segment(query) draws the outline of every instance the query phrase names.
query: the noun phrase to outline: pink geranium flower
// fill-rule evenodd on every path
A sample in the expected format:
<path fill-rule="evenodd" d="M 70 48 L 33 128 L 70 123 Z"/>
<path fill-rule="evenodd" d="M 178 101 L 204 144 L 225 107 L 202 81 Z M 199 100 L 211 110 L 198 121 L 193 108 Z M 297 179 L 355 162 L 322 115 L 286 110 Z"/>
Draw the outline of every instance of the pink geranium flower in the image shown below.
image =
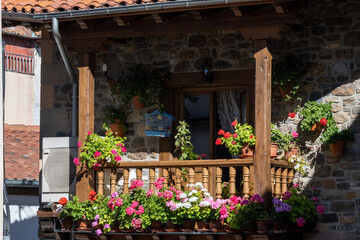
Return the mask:
<path fill-rule="evenodd" d="M 124 147 L 122 147 L 121 150 L 122 152 L 126 153 L 127 151 L 128 150 Z"/>
<path fill-rule="evenodd" d="M 137 201 L 133 201 L 132 205 L 131 203 L 131 208 L 136 208 L 139 204 L 139 202 Z"/>
<path fill-rule="evenodd" d="M 73 161 L 73 163 L 77 166 L 79 163 L 79 159 L 78 158 L 74 158 Z"/>
<path fill-rule="evenodd" d="M 111 152 L 113 155 L 117 155 L 117 153 L 116 149 L 112 149 Z"/>
<path fill-rule="evenodd" d="M 303 227 L 306 223 L 305 219 L 303 218 L 299 218 L 298 217 L 297 222 L 298 227 Z"/>
<path fill-rule="evenodd" d="M 78 148 L 83 144 L 81 142 L 78 142 L 77 146 Z"/>
<path fill-rule="evenodd" d="M 135 209 L 131 207 L 128 207 L 126 210 L 126 214 L 130 216 L 131 215 L 135 212 Z"/>
<path fill-rule="evenodd" d="M 298 133 L 294 131 L 290 134 L 292 134 L 293 138 L 297 138 L 298 137 Z"/>
<path fill-rule="evenodd" d="M 91 135 L 91 131 L 88 131 L 87 135 Z"/>
<path fill-rule="evenodd" d="M 98 151 L 97 150 L 94 154 L 95 159 L 96 158 L 101 156 L 101 153 Z"/>
<path fill-rule="evenodd" d="M 115 162 L 116 160 L 117 162 L 121 161 L 121 157 L 119 156 L 115 156 L 114 160 L 115 158 Z"/>
<path fill-rule="evenodd" d="M 124 205 L 123 204 L 123 199 L 119 198 L 118 197 L 115 201 L 115 205 L 118 206 Z"/>
<path fill-rule="evenodd" d="M 321 215 L 325 213 L 325 206 L 319 205 L 316 207 L 316 211 L 320 214 L 321 214 Z"/>

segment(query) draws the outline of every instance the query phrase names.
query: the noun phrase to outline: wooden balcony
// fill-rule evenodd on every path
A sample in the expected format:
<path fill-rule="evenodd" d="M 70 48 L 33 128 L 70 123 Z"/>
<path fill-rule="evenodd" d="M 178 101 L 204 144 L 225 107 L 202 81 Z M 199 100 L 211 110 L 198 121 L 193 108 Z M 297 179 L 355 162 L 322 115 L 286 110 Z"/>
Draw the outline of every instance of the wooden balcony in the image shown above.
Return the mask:
<path fill-rule="evenodd" d="M 130 169 L 136 169 L 136 179 L 143 180 L 143 169 L 149 169 L 148 189 L 155 190 L 155 183 L 157 177 L 163 177 L 164 181 L 163 186 L 168 187 L 172 186 L 178 189 L 188 190 L 192 187 L 188 186 L 197 182 L 201 182 L 205 188 L 209 190 L 213 197 L 217 199 L 222 197 L 223 170 L 228 167 L 228 173 L 229 191 L 230 197 L 240 192 L 243 197 L 248 198 L 252 194 L 251 187 L 257 180 L 253 178 L 254 161 L 251 157 L 246 159 L 228 159 L 206 160 L 174 161 L 162 161 L 120 162 L 119 164 L 106 166 L 97 170 L 97 193 L 104 194 L 104 169 L 110 169 L 110 193 L 115 192 L 118 179 L 118 172 L 122 172 L 123 184 L 123 193 L 129 193 L 129 184 L 131 180 L 129 176 Z M 272 196 L 277 198 L 292 185 L 294 174 L 293 168 L 286 160 L 271 160 L 271 176 Z M 186 178 L 186 182 L 182 181 Z"/>

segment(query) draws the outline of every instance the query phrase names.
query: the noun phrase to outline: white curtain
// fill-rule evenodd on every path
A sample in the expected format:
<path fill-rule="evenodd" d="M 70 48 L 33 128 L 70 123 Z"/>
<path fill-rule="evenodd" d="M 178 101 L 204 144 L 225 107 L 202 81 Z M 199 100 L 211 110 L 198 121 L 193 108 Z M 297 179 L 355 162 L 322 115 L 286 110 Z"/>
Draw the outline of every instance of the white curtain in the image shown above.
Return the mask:
<path fill-rule="evenodd" d="M 231 124 L 236 118 L 238 122 L 245 123 L 246 121 L 246 96 L 245 91 L 218 91 L 217 94 L 217 101 L 218 113 L 220 121 L 221 126 L 224 131 L 229 131 L 233 133 L 234 131 Z"/>

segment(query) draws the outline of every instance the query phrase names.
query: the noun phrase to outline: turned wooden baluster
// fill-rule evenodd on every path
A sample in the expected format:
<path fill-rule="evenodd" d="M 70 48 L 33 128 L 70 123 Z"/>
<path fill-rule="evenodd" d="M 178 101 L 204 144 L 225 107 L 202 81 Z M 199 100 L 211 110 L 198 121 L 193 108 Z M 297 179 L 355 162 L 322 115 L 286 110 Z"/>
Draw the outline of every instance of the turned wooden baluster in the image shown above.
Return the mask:
<path fill-rule="evenodd" d="M 136 171 L 136 176 L 137 180 L 142 180 L 142 169 L 141 168 L 137 168 Z"/>
<path fill-rule="evenodd" d="M 169 172 L 167 168 L 163 168 L 162 170 L 162 174 L 164 179 L 163 185 L 164 187 L 168 187 L 169 185 Z"/>
<path fill-rule="evenodd" d="M 189 170 L 189 185 L 192 184 L 195 184 L 195 169 L 192 167 L 190 167 Z M 189 191 L 191 187 L 189 186 Z"/>
<path fill-rule="evenodd" d="M 149 171 L 149 186 L 151 190 L 155 191 L 155 184 L 154 186 L 155 178 L 155 168 L 150 168 Z"/>
<path fill-rule="evenodd" d="M 274 177 L 275 171 L 275 167 L 272 167 L 271 170 L 271 179 L 272 193 L 272 197 L 274 197 L 275 196 L 274 187 L 275 182 Z"/>
<path fill-rule="evenodd" d="M 276 198 L 280 198 L 281 192 L 281 168 L 277 168 L 275 172 L 275 196 Z"/>
<path fill-rule="evenodd" d="M 282 181 L 282 193 L 286 192 L 287 190 L 287 183 L 288 173 L 288 169 L 286 168 L 282 170 L 281 183 Z"/>
<path fill-rule="evenodd" d="M 175 177 L 175 188 L 177 189 L 181 189 L 181 181 L 182 173 L 181 168 L 176 168 Z"/>
<path fill-rule="evenodd" d="M 111 194 L 115 192 L 116 192 L 116 185 L 117 181 L 116 168 L 111 168 L 110 179 L 110 192 Z"/>
<path fill-rule="evenodd" d="M 230 190 L 229 188 L 230 197 L 234 196 L 236 193 L 236 185 L 235 187 L 236 181 L 236 168 L 234 167 L 229 167 L 229 178 Z"/>
<path fill-rule="evenodd" d="M 288 188 L 294 187 L 293 186 L 294 171 L 293 169 L 289 169 L 288 172 Z"/>
<path fill-rule="evenodd" d="M 123 190 L 124 193 L 127 194 L 129 193 L 129 169 L 124 169 L 123 172 L 124 185 Z"/>
<path fill-rule="evenodd" d="M 103 169 L 99 169 L 97 173 L 98 180 L 97 193 L 100 194 L 104 194 L 104 173 Z"/>
<path fill-rule="evenodd" d="M 203 167 L 202 170 L 202 177 L 203 187 L 208 190 L 209 190 L 209 171 L 207 167 Z"/>
<path fill-rule="evenodd" d="M 250 187 L 249 188 L 250 176 L 250 170 L 248 166 L 244 166 L 243 169 L 243 177 L 244 181 L 243 190 L 244 198 L 249 199 Z"/>
<path fill-rule="evenodd" d="M 221 199 L 222 195 L 222 168 L 220 167 L 216 167 L 216 199 Z"/>

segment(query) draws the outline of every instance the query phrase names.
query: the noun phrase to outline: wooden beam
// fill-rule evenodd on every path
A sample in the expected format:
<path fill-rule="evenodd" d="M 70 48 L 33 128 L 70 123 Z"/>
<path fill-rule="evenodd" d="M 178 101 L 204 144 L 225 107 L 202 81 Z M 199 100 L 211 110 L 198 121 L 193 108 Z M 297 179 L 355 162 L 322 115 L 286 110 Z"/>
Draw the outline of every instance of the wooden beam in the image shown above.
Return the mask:
<path fill-rule="evenodd" d="M 81 29 L 88 29 L 87 24 L 82 20 L 77 20 L 77 22 L 79 25 Z"/>
<path fill-rule="evenodd" d="M 153 13 L 152 16 L 154 19 L 156 23 L 163 23 L 164 22 L 161 16 L 157 13 Z"/>
<path fill-rule="evenodd" d="M 63 41 L 64 43 L 67 47 L 69 51 L 76 52 L 80 52 L 78 53 L 85 52 L 96 52 L 100 51 L 105 50 L 107 46 L 105 42 L 106 42 L 106 38 L 87 38 L 89 39 L 73 40 L 69 41 L 65 40 Z"/>
<path fill-rule="evenodd" d="M 78 121 L 79 125 L 79 142 L 84 142 L 89 131 L 92 133 L 94 132 L 94 105 L 95 83 L 94 77 L 95 61 L 95 53 L 80 53 L 79 57 L 79 117 Z M 79 197 L 80 201 L 84 201 L 88 199 L 88 195 L 91 190 L 94 190 L 94 170 L 88 170 L 86 164 L 79 164 L 77 167 L 77 174 L 76 195 Z M 79 155 L 81 150 L 79 149 Z"/>
<path fill-rule="evenodd" d="M 193 16 L 195 20 L 202 20 L 203 18 L 200 12 L 196 10 L 192 10 L 194 11 L 190 11 L 190 12 Z"/>
<path fill-rule="evenodd" d="M 124 21 L 123 22 L 122 18 L 118 17 L 114 17 L 114 20 L 118 26 L 125 26 L 126 25 Z"/>
<path fill-rule="evenodd" d="M 281 14 L 283 14 L 285 12 L 284 9 L 281 4 L 273 4 L 274 10 L 275 8 L 276 13 Z"/>
<path fill-rule="evenodd" d="M 170 21 L 155 25 L 153 22 L 145 20 L 143 21 L 137 21 L 131 25 L 120 27 L 113 23 L 114 24 L 109 23 L 99 24 L 90 29 L 78 30 L 80 29 L 72 27 L 61 28 L 62 40 L 97 38 L 101 37 L 124 38 L 161 35 L 165 33 L 167 34 L 184 33 L 208 31 L 220 30 L 239 29 L 246 27 L 251 27 L 260 26 L 264 28 L 269 27 L 274 25 L 296 23 L 296 13 L 283 13 L 285 14 L 269 16 L 269 15 L 236 17 L 232 16 L 217 18 L 209 18 L 205 20 L 191 20 L 187 19 L 183 20 L 177 19 L 177 21 Z"/>
<path fill-rule="evenodd" d="M 240 7 L 235 6 L 233 7 L 231 7 L 231 9 L 236 17 L 238 17 L 243 16 L 243 15 L 240 9 L 238 8 Z"/>
<path fill-rule="evenodd" d="M 271 123 L 271 67 L 272 57 L 266 45 L 266 41 L 256 41 L 255 49 L 260 49 L 254 55 L 256 60 L 255 79 L 255 133 L 256 139 L 254 165 L 254 192 L 259 194 L 264 197 L 266 209 L 270 208 L 271 204 L 272 191 L 270 177 L 271 177 L 270 154 L 270 147 L 271 141 L 270 137 Z"/>

